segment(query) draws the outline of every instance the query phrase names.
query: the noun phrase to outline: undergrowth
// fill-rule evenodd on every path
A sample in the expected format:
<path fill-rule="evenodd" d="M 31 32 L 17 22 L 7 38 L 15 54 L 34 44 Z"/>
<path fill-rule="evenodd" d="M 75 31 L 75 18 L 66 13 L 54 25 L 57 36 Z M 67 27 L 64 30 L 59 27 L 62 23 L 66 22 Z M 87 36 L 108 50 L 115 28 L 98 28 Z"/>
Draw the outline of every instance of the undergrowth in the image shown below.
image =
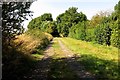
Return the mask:
<path fill-rule="evenodd" d="M 3 45 L 2 49 L 3 53 L 2 58 L 3 64 L 2 69 L 3 74 L 1 75 L 3 75 L 2 80 L 22 80 L 24 79 L 24 75 L 26 75 L 31 69 L 35 67 L 34 65 L 37 63 L 38 56 L 35 56 L 38 54 L 42 55 L 43 50 L 49 43 L 51 39 L 52 41 L 52 36 L 50 34 L 44 33 L 39 30 L 28 30 L 28 31 L 21 35 L 17 36 L 16 37 L 16 38 L 11 40 L 10 44 L 12 45 L 8 46 L 10 45 Z M 43 56 L 39 57 L 41 56 L 38 57 L 40 58 Z"/>

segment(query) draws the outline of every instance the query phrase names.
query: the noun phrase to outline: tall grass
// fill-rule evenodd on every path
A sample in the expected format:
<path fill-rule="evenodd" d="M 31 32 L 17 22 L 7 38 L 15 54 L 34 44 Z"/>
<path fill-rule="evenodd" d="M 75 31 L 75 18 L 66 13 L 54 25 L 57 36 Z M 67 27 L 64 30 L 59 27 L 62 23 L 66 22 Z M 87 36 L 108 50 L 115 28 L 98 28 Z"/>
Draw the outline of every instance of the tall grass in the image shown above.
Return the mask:
<path fill-rule="evenodd" d="M 38 54 L 36 53 L 42 54 L 42 50 L 47 46 L 52 38 L 52 36 L 46 33 L 44 33 L 38 30 L 30 30 L 21 35 L 17 36 L 16 35 L 16 39 L 11 41 L 11 46 L 5 45 L 3 45 L 3 58 L 2 56 L 3 62 L 3 79 L 1 80 L 21 80 L 23 79 L 25 74 L 26 74 L 31 70 L 29 69 L 33 68 L 37 59 L 32 55 L 34 54 Z"/>
<path fill-rule="evenodd" d="M 40 50 L 41 50 L 47 46 L 52 38 L 52 36 L 50 34 L 44 33 L 39 30 L 33 30 L 35 29 L 31 30 L 28 30 L 26 33 L 19 36 L 18 36 L 16 40 L 14 40 L 16 47 L 20 47 L 17 49 L 21 49 L 19 50 L 25 53 L 34 53 Z"/>

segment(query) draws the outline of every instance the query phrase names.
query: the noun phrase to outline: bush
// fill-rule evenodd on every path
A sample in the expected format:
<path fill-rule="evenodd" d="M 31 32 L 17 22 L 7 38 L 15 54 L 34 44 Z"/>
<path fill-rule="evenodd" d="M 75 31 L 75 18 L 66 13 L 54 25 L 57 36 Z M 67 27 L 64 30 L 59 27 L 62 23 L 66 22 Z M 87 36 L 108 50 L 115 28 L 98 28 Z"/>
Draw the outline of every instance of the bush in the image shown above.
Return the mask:
<path fill-rule="evenodd" d="M 80 22 L 74 26 L 72 26 L 69 32 L 69 36 L 73 38 L 82 40 L 86 40 L 86 22 Z"/>
<path fill-rule="evenodd" d="M 111 33 L 112 29 L 110 28 L 108 23 L 103 23 L 101 24 L 100 24 L 96 27 L 95 32 L 95 41 L 99 44 L 105 44 L 109 46 L 111 44 L 110 40 L 111 36 Z"/>
<path fill-rule="evenodd" d="M 114 23 L 112 29 L 111 41 L 111 45 L 116 47 L 120 48 L 120 41 L 119 34 L 120 36 L 118 23 L 117 21 L 115 22 Z"/>
<path fill-rule="evenodd" d="M 86 34 L 86 41 L 90 41 L 88 42 L 93 41 L 95 40 L 94 30 L 96 29 L 92 28 L 91 29 L 87 29 Z"/>

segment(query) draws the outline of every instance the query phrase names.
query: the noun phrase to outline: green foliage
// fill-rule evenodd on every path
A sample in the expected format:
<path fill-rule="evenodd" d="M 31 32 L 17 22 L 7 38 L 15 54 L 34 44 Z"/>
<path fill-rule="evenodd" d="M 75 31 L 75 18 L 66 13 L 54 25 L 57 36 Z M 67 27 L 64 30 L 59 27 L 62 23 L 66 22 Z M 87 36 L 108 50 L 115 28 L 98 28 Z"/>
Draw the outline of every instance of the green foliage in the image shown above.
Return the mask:
<path fill-rule="evenodd" d="M 41 20 L 44 21 L 53 21 L 52 16 L 52 14 L 50 13 L 43 13 L 45 14 L 41 15 Z"/>
<path fill-rule="evenodd" d="M 46 37 L 43 32 L 37 29 L 31 29 L 33 30 L 29 30 L 24 33 L 27 35 L 29 35 L 35 38 L 40 38 L 38 39 L 46 38 Z M 41 35 L 41 36 L 40 37 L 40 35 Z"/>
<path fill-rule="evenodd" d="M 65 37 L 68 36 L 69 32 L 69 29 L 74 25 L 79 23 L 80 22 L 88 20 L 87 19 L 86 15 L 81 12 L 79 13 L 77 12 L 77 8 L 75 7 L 71 7 L 63 13 L 58 16 L 57 17 L 57 26 L 58 32 L 59 32 L 61 36 Z"/>
<path fill-rule="evenodd" d="M 41 24 L 48 21 L 53 21 L 52 16 L 52 14 L 50 13 L 44 13 L 44 14 L 38 17 L 31 20 L 28 25 L 28 29 L 35 29 L 33 28 L 41 29 L 41 27 L 42 29 Z"/>
<path fill-rule="evenodd" d="M 96 29 L 95 30 L 95 41 L 100 44 L 104 44 L 108 45 L 112 44 L 110 43 L 111 33 L 111 29 L 108 24 L 103 23 L 103 24 L 98 25 Z"/>
<path fill-rule="evenodd" d="M 18 2 L 20 3 L 16 2 L 3 2 L 2 7 L 2 14 L 5 14 L 3 15 L 2 16 L 2 34 L 4 39 L 3 40 L 9 39 L 9 40 L 13 37 L 18 34 L 23 33 L 23 29 L 24 30 L 22 26 L 22 22 L 25 20 L 27 20 L 27 17 L 25 16 L 32 16 L 31 13 L 32 13 L 29 9 L 32 2 Z"/>
<path fill-rule="evenodd" d="M 69 33 L 69 31 L 70 23 L 61 23 L 57 25 L 58 32 L 60 33 L 60 36 L 65 37 L 67 37 Z"/>
<path fill-rule="evenodd" d="M 95 74 L 96 78 L 96 80 L 101 80 L 105 79 L 110 80 L 119 80 L 119 74 L 118 70 L 119 72 L 118 63 L 119 62 L 118 59 L 119 59 L 118 56 L 119 52 L 118 54 L 118 48 L 117 48 L 110 46 L 106 46 L 98 44 L 95 44 L 91 42 L 86 42 L 81 40 L 77 40 L 70 38 L 63 38 L 61 39 L 64 44 L 75 53 L 79 54 L 81 57 L 76 61 L 80 61 L 80 63 L 84 65 L 86 69 L 94 74 Z"/>
<path fill-rule="evenodd" d="M 86 41 L 90 41 L 88 42 L 93 41 L 94 42 L 95 41 L 95 37 L 94 32 L 95 28 L 88 29 L 87 27 L 86 34 Z"/>
<path fill-rule="evenodd" d="M 117 5 L 116 3 L 116 6 L 113 8 L 115 8 L 115 12 L 113 13 L 111 17 L 112 17 L 111 26 L 112 24 L 112 31 L 111 40 L 111 44 L 116 47 L 120 48 L 120 37 L 119 39 L 120 31 L 120 25 L 119 27 L 120 23 L 120 0 Z"/>
<path fill-rule="evenodd" d="M 118 21 L 116 21 L 113 25 L 112 29 L 111 42 L 112 45 L 119 48 L 120 46 L 120 37 L 119 39 L 120 32 L 119 34 L 120 30 L 118 25 Z"/>
<path fill-rule="evenodd" d="M 52 20 L 52 15 L 50 13 L 46 13 L 37 18 L 34 19 L 29 23 L 28 28 L 30 29 L 37 28 L 48 33 L 52 34 L 53 36 L 57 34 L 58 36 L 58 34 L 63 37 L 67 37 L 68 35 L 73 38 L 78 39 L 84 40 L 87 41 L 91 41 L 96 42 L 103 45 L 103 44 L 108 45 L 108 46 L 112 44 L 114 46 L 118 47 L 120 43 L 120 39 L 118 38 L 119 32 L 119 28 L 118 24 L 120 23 L 119 17 L 120 17 L 119 13 L 120 13 L 119 7 L 120 3 L 120 0 L 117 5 L 116 3 L 115 10 L 111 15 L 108 11 L 102 12 L 102 11 L 97 14 L 96 15 L 92 17 L 92 19 L 88 21 L 86 15 L 81 12 L 80 13 L 78 12 L 77 11 L 78 8 L 74 7 L 71 7 L 63 13 L 57 16 L 56 21 L 51 22 Z"/>
<path fill-rule="evenodd" d="M 86 24 L 88 23 L 84 22 L 80 22 L 74 26 L 71 27 L 70 31 L 69 36 L 76 39 L 86 40 Z"/>
<path fill-rule="evenodd" d="M 52 14 L 50 13 L 44 13 L 44 14 L 38 17 L 31 20 L 28 25 L 28 29 L 35 29 L 33 28 L 41 29 L 42 28 L 41 25 L 42 24 L 48 21 L 53 21 L 52 16 Z"/>
<path fill-rule="evenodd" d="M 59 34 L 57 30 L 57 26 L 55 21 L 44 21 L 41 25 L 41 30 L 48 33 L 53 35 L 54 36 L 58 36 Z"/>
<path fill-rule="evenodd" d="M 31 20 L 29 23 L 28 28 L 29 30 L 34 29 L 38 29 L 44 32 L 46 32 L 52 34 L 54 36 L 59 36 L 57 29 L 57 26 L 55 21 L 53 21 L 52 14 L 50 13 L 44 13 L 44 14 L 36 18 Z"/>
<path fill-rule="evenodd" d="M 38 40 L 42 42 L 38 44 L 40 45 L 36 48 L 42 49 L 46 47 L 49 43 L 50 42 L 48 38 L 48 36 L 47 36 L 41 31 L 37 29 L 31 29 L 33 30 L 28 30 L 26 33 L 26 35 L 28 35 L 34 38 L 35 39 L 40 39 Z"/>
<path fill-rule="evenodd" d="M 31 29 L 38 28 L 41 23 L 40 18 L 41 17 L 37 17 L 37 18 L 31 20 L 28 25 L 27 27 L 29 28 L 27 29 Z"/>
<path fill-rule="evenodd" d="M 21 80 L 24 74 L 26 74 L 27 70 L 28 72 L 32 66 L 34 61 L 32 57 L 31 59 L 31 56 L 25 54 L 20 51 L 17 50 L 18 47 L 13 46 L 13 44 L 11 43 L 13 39 L 17 35 L 23 33 L 24 29 L 22 23 L 23 21 L 27 20 L 27 17 L 25 16 L 32 16 L 32 14 L 30 13 L 32 13 L 29 9 L 31 4 L 33 3 L 31 2 L 3 2 L 2 5 L 2 15 L 3 13 L 2 18 L 2 46 L 3 46 L 2 49 L 2 71 L 3 69 L 2 78 L 4 80 L 11 80 L 15 79 L 17 80 Z"/>
<path fill-rule="evenodd" d="M 115 5 L 114 9 L 116 13 L 120 16 L 119 12 L 120 14 L 120 1 Z"/>
<path fill-rule="evenodd" d="M 111 15 L 104 15 L 102 12 L 102 15 L 98 15 L 98 13 L 95 17 L 94 15 L 93 17 L 89 23 L 89 27 L 88 25 L 89 29 L 90 29 L 94 28 L 94 32 L 93 36 L 95 36 L 95 39 L 94 40 L 98 43 L 100 44 L 111 45 L 119 48 L 120 43 L 119 40 L 120 42 L 119 34 L 120 36 L 119 29 L 120 31 L 119 27 L 120 19 L 120 14 L 119 16 L 120 12 L 119 6 L 120 4 L 120 0 L 117 5 L 116 3 L 115 9 L 114 13 L 113 11 Z M 89 39 L 92 39 L 88 37 L 91 37 L 87 35 L 88 39 L 88 41 L 90 41 Z M 87 33 L 89 33 L 88 31 Z"/>
<path fill-rule="evenodd" d="M 111 45 L 110 39 L 111 37 L 111 31 L 112 31 L 110 27 L 108 26 L 110 25 L 106 25 L 105 30 L 104 39 L 106 40 L 104 40 L 106 45 L 109 45 L 107 46 Z"/>
<path fill-rule="evenodd" d="M 102 11 L 93 16 L 91 20 L 90 21 L 89 27 L 93 28 L 97 26 L 99 23 L 100 25 L 103 20 L 104 18 L 105 17 L 110 15 L 110 13 L 107 14 L 107 11 L 104 12 Z"/>
<path fill-rule="evenodd" d="M 104 41 L 103 37 L 104 33 L 103 32 L 103 25 L 98 25 L 96 29 L 95 30 L 95 41 L 100 44 L 103 44 Z"/>

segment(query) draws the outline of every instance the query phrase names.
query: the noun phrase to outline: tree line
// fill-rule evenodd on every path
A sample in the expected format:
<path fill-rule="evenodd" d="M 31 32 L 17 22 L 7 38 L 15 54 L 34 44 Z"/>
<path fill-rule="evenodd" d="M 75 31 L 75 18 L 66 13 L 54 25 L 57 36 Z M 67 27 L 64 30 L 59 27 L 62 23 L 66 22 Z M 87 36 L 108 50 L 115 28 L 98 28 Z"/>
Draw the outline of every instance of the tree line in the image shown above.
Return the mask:
<path fill-rule="evenodd" d="M 103 44 L 106 45 L 110 46 L 111 45 L 117 47 L 119 47 L 120 42 L 119 37 L 119 30 L 120 30 L 119 26 L 120 20 L 119 22 L 120 12 L 120 1 L 115 5 L 114 10 L 112 13 L 107 12 L 102 12 L 102 11 L 98 14 L 94 15 L 91 20 L 88 20 L 86 15 L 82 12 L 78 12 L 76 7 L 71 7 L 63 13 L 58 15 L 55 22 L 54 20 L 53 22 L 52 14 L 50 13 L 46 13 L 36 18 L 31 20 L 28 26 L 28 29 L 31 29 L 36 28 L 49 33 L 53 35 L 53 36 L 70 37 L 81 40 L 96 42 L 97 43 L 103 45 Z"/>
<path fill-rule="evenodd" d="M 74 7 L 71 7 L 63 13 L 57 16 L 56 21 L 53 21 L 52 14 L 50 13 L 46 13 L 36 18 L 31 20 L 28 26 L 28 30 L 29 29 L 37 28 L 43 31 L 47 32 L 53 35 L 54 36 L 71 37 L 77 39 L 88 41 L 92 41 L 100 44 L 111 45 L 116 46 L 114 47 L 119 47 L 120 42 L 119 38 L 119 34 L 120 14 L 120 0 L 114 7 L 114 11 L 110 14 L 105 13 L 107 12 L 102 12 L 93 16 L 91 20 L 88 20 L 86 15 L 84 13 L 80 12 L 77 11 L 78 8 Z M 26 2 L 28 3 L 22 2 L 19 3 L 15 2 L 10 2 L 8 3 L 3 3 L 2 8 L 2 14 L 5 14 L 3 15 L 2 16 L 2 37 L 3 42 L 7 42 L 9 43 L 12 37 L 13 38 L 17 35 L 23 33 L 24 29 L 22 25 L 20 24 L 25 20 L 27 20 L 27 15 L 30 16 L 32 16 L 32 11 L 29 10 L 29 8 L 31 4 L 31 2 Z"/>

